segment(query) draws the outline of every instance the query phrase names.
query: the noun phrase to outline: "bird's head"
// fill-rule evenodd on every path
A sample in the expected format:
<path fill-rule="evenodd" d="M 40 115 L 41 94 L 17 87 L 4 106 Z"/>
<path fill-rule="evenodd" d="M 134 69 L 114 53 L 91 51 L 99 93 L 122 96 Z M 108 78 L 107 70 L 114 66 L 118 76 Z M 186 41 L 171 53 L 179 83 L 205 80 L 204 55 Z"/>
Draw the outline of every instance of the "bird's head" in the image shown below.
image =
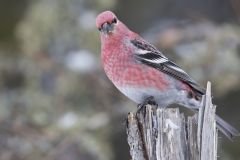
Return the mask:
<path fill-rule="evenodd" d="M 118 20 L 115 14 L 110 11 L 105 11 L 103 12 L 97 16 L 96 21 L 96 25 L 100 32 L 106 34 L 104 35 L 108 35 L 112 33 L 114 33 L 112 32 L 116 29 L 115 28 L 118 24 Z"/>

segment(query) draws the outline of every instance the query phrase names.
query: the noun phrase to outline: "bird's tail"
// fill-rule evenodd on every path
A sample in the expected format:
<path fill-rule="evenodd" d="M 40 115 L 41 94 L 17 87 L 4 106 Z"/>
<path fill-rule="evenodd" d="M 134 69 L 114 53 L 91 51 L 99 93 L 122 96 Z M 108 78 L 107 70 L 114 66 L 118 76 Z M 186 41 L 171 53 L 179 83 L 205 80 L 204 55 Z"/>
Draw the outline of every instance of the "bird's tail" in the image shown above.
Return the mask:
<path fill-rule="evenodd" d="M 217 129 L 223 134 L 230 140 L 233 141 L 234 137 L 240 136 L 240 132 L 235 128 L 231 125 L 225 121 L 220 117 L 217 115 L 215 116 Z M 195 107 L 194 110 L 192 107 L 191 110 L 194 111 L 198 111 L 199 108 Z"/>
<path fill-rule="evenodd" d="M 228 138 L 232 141 L 234 137 L 239 136 L 240 136 L 240 132 L 232 126 L 217 115 L 216 116 L 216 122 L 218 130 L 220 130 L 220 132 L 221 132 Z"/>

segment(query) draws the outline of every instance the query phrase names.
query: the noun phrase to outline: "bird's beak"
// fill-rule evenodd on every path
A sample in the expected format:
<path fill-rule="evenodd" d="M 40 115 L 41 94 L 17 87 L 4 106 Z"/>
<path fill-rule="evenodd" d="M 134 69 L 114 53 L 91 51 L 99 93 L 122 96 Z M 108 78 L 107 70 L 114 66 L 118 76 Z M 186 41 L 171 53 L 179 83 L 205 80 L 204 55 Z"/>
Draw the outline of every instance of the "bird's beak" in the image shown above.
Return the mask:
<path fill-rule="evenodd" d="M 101 28 L 100 31 L 104 33 L 104 34 L 108 34 L 112 32 L 114 28 L 114 24 L 106 23 L 104 23 Z"/>

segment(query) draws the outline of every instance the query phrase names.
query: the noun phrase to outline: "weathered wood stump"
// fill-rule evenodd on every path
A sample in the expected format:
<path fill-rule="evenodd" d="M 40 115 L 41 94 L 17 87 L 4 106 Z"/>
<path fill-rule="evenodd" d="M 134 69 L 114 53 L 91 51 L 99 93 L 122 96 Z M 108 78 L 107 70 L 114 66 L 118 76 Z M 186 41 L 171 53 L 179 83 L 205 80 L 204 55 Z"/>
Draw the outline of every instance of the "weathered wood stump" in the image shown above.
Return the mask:
<path fill-rule="evenodd" d="M 211 85 L 208 81 L 206 94 L 202 100 L 202 105 L 201 109 L 192 116 L 186 117 L 180 113 L 178 108 L 162 108 L 148 105 L 143 108 L 137 114 L 129 113 L 128 118 L 127 132 L 129 147 L 130 145 L 130 153 L 133 160 L 217 160 L 217 134 L 215 116 L 215 111 L 216 107 L 212 104 L 211 95 Z"/>

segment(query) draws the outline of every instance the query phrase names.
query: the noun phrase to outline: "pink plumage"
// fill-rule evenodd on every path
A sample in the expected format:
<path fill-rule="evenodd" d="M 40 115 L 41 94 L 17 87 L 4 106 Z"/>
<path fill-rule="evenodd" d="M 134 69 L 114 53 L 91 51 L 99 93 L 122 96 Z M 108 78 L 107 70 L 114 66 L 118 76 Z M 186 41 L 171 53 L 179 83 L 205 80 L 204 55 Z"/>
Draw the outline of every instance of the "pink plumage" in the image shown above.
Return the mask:
<path fill-rule="evenodd" d="M 108 77 L 119 90 L 124 94 L 134 101 L 138 103 L 143 103 L 144 99 L 150 96 L 154 96 L 158 94 L 155 98 L 160 103 L 161 100 L 161 106 L 164 107 L 174 102 L 172 102 L 170 94 L 177 93 L 176 102 L 179 98 L 179 93 L 187 94 L 190 89 L 188 86 L 180 81 L 177 81 L 172 77 L 154 68 L 141 63 L 134 58 L 134 54 L 142 51 L 132 44 L 131 40 L 137 40 L 145 43 L 143 39 L 137 34 L 129 30 L 121 21 L 117 20 L 117 22 L 112 24 L 113 19 L 117 17 L 113 13 L 109 11 L 105 11 L 98 16 L 96 20 L 97 27 L 101 27 L 105 23 L 115 25 L 113 30 L 106 34 L 103 32 L 100 34 L 102 43 L 101 48 L 102 52 L 101 56 L 104 69 Z M 184 88 L 183 92 L 177 92 L 174 90 Z M 162 96 L 167 98 L 161 98 Z M 141 94 L 136 93 L 140 92 Z M 163 100 L 166 99 L 166 101 Z"/>
<path fill-rule="evenodd" d="M 96 19 L 96 27 L 100 30 L 101 46 L 101 56 L 103 67 L 108 77 L 119 90 L 129 98 L 137 103 L 143 103 L 147 97 L 153 97 L 159 107 L 167 107 L 168 105 L 176 103 L 195 110 L 200 107 L 200 101 L 204 92 L 204 90 L 183 70 L 177 65 L 166 57 L 157 49 L 138 35 L 130 30 L 117 18 L 115 14 L 110 11 L 105 11 L 98 15 Z M 239 134 L 239 132 L 231 126 L 225 122 L 223 124 L 221 119 L 218 117 L 219 120 L 217 121 L 218 127 L 224 134 L 230 138 Z"/>
<path fill-rule="evenodd" d="M 103 13 L 98 16 L 96 20 L 96 24 L 97 28 L 101 27 L 102 24 L 107 22 L 111 23 L 110 22 L 116 17 L 115 14 L 110 11 L 104 11 Z"/>

